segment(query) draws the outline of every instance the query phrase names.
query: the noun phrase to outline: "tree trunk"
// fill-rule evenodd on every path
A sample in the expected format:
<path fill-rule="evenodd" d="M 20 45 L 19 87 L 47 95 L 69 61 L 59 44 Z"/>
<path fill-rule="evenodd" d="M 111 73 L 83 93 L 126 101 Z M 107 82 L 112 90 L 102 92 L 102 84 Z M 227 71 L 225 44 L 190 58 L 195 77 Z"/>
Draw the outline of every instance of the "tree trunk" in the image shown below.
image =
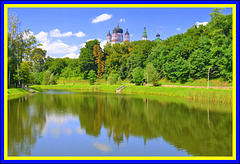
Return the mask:
<path fill-rule="evenodd" d="M 20 88 L 20 82 L 19 69 L 19 56 L 17 54 L 17 68 L 18 80 L 18 84 Z"/>
<path fill-rule="evenodd" d="M 9 72 L 8 79 L 8 90 L 10 87 L 10 69 L 9 67 L 8 72 Z"/>

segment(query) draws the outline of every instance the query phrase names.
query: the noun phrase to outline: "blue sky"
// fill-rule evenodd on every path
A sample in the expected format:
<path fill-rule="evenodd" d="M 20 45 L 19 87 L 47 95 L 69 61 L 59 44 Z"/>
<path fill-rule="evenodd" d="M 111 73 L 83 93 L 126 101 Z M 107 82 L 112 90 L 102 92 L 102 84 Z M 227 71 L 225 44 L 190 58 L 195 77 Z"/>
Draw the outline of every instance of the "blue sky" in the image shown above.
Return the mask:
<path fill-rule="evenodd" d="M 36 37 L 38 42 L 43 44 L 42 48 L 47 50 L 47 55 L 54 57 L 64 57 L 77 58 L 80 52 L 80 48 L 83 47 L 85 42 L 91 39 L 99 39 L 102 47 L 106 42 L 106 37 L 108 30 L 112 31 L 117 25 L 117 22 L 125 34 L 127 28 L 130 34 L 130 41 L 141 40 L 144 26 L 146 27 L 148 38 L 149 40 L 153 40 L 156 38 L 156 34 L 159 33 L 162 40 L 174 35 L 186 32 L 190 27 L 198 22 L 210 22 L 210 17 L 209 13 L 212 13 L 213 8 L 154 8 L 150 9 L 142 8 L 133 9 L 125 8 L 111 8 L 107 9 L 101 8 L 97 9 L 89 8 L 81 9 L 83 8 L 68 8 L 64 9 L 50 8 L 13 8 L 8 10 L 11 13 L 15 13 L 20 20 L 21 21 L 20 30 L 30 29 L 32 34 Z M 232 12 L 231 8 L 226 8 L 223 14 L 231 14 Z"/>

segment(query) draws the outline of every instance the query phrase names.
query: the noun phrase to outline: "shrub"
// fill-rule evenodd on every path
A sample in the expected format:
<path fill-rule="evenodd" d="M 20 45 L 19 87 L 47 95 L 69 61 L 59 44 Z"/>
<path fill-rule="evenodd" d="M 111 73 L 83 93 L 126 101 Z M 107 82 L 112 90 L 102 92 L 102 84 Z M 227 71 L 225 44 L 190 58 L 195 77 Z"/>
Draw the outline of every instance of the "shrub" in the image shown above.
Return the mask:
<path fill-rule="evenodd" d="M 115 84 L 119 81 L 118 80 L 119 75 L 116 73 L 112 73 L 114 74 L 110 74 L 108 78 L 108 80 L 110 84 L 111 85 Z"/>
<path fill-rule="evenodd" d="M 88 73 L 88 77 L 89 83 L 90 85 L 94 85 L 95 82 L 97 78 L 96 74 L 94 70 L 92 70 Z"/>
<path fill-rule="evenodd" d="M 132 74 L 133 78 L 133 82 L 137 85 L 142 85 L 144 77 L 143 74 L 143 69 L 141 67 L 137 67 L 133 70 Z"/>

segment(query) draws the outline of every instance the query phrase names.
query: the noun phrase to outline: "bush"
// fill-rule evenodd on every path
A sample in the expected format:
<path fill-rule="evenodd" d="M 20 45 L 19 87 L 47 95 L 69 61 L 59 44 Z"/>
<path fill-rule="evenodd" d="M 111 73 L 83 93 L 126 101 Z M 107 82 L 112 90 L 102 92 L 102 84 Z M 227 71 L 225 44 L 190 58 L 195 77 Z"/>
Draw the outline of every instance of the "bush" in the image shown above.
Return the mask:
<path fill-rule="evenodd" d="M 152 82 L 154 86 L 155 86 L 158 80 L 159 80 L 159 76 L 155 68 L 152 63 L 148 63 L 144 71 L 144 76 L 145 80 L 149 83 Z"/>
<path fill-rule="evenodd" d="M 116 73 L 112 73 L 114 74 L 110 74 L 108 78 L 108 80 L 110 84 L 111 85 L 115 84 L 119 81 L 118 80 L 119 75 Z"/>
<path fill-rule="evenodd" d="M 56 80 L 54 75 L 52 74 L 51 73 L 48 69 L 44 74 L 43 77 L 43 84 L 46 85 L 56 84 Z"/>
<path fill-rule="evenodd" d="M 95 82 L 97 78 L 96 74 L 94 70 L 92 70 L 88 73 L 88 77 L 89 83 L 90 85 L 94 85 Z"/>
<path fill-rule="evenodd" d="M 132 74 L 133 78 L 133 82 L 137 85 L 142 85 L 143 83 L 144 76 L 143 73 L 143 69 L 141 67 L 137 67 L 133 70 Z"/>

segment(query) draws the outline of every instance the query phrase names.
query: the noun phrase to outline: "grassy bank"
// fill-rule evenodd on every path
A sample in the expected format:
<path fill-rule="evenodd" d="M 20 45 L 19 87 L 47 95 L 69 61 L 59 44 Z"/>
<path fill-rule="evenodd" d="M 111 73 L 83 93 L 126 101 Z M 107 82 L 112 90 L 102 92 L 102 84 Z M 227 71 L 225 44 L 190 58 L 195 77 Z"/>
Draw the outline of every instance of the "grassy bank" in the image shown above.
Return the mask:
<path fill-rule="evenodd" d="M 12 99 L 20 97 L 25 95 L 31 92 L 21 88 L 11 88 L 7 90 L 8 94 L 8 99 Z"/>
<path fill-rule="evenodd" d="M 25 95 L 31 93 L 30 91 L 20 88 L 11 88 L 7 90 L 8 95 L 8 99 L 14 99 Z M 36 92 L 42 91 L 33 87 L 32 89 Z"/>
<path fill-rule="evenodd" d="M 173 87 L 175 88 L 167 87 L 158 87 L 148 86 L 150 87 L 142 86 L 134 86 L 130 85 L 130 86 L 123 89 L 121 93 L 134 94 L 140 94 L 159 95 L 164 96 L 177 97 L 195 100 L 200 101 L 212 102 L 221 103 L 232 103 L 232 90 L 214 89 L 209 89 L 209 90 L 202 88 L 187 88 Z M 86 83 L 81 83 L 83 84 L 65 85 L 34 85 L 29 88 L 41 90 L 50 89 L 64 90 L 81 91 L 88 91 L 92 92 L 96 91 L 103 92 L 115 92 L 117 88 L 121 86 L 122 85 L 107 85 L 106 83 L 101 85 L 90 85 Z"/>
<path fill-rule="evenodd" d="M 207 87 L 207 79 L 198 79 L 191 82 L 182 83 L 178 82 L 172 82 L 166 79 L 161 79 L 157 82 L 160 83 L 162 85 L 172 85 L 189 86 L 203 86 Z M 87 84 L 89 83 L 88 80 L 83 80 L 82 78 L 76 77 L 66 78 L 60 77 L 57 81 L 58 84 L 67 85 L 74 84 L 78 85 Z M 209 86 L 212 87 L 232 87 L 232 83 L 224 82 L 219 79 L 213 79 L 209 81 Z M 97 79 L 96 83 L 94 84 L 99 85 L 106 85 L 107 81 L 103 79 Z M 130 85 L 130 81 L 129 80 L 126 80 L 119 82 L 119 86 L 120 84 L 125 85 Z"/>
<path fill-rule="evenodd" d="M 32 90 L 32 88 L 35 89 L 44 90 L 49 89 L 66 90 L 71 90 L 88 91 L 100 91 L 104 92 L 102 91 L 109 92 L 115 92 L 117 88 L 121 86 L 122 85 L 109 85 L 105 84 L 101 85 L 90 85 L 86 83 L 78 83 L 80 84 L 76 84 L 72 85 L 74 84 L 69 85 L 71 84 L 63 85 L 60 84 L 56 85 L 35 85 L 30 87 Z"/>
<path fill-rule="evenodd" d="M 188 88 L 172 87 L 174 88 L 168 87 L 155 87 L 151 86 L 147 87 L 143 86 L 129 86 L 131 87 L 127 87 L 122 90 L 122 93 L 132 93 L 147 94 L 158 95 L 176 97 L 180 97 L 188 99 L 204 101 L 215 102 L 228 103 L 232 103 L 232 90 L 212 89 L 206 90 L 208 89 L 202 88 Z"/>

